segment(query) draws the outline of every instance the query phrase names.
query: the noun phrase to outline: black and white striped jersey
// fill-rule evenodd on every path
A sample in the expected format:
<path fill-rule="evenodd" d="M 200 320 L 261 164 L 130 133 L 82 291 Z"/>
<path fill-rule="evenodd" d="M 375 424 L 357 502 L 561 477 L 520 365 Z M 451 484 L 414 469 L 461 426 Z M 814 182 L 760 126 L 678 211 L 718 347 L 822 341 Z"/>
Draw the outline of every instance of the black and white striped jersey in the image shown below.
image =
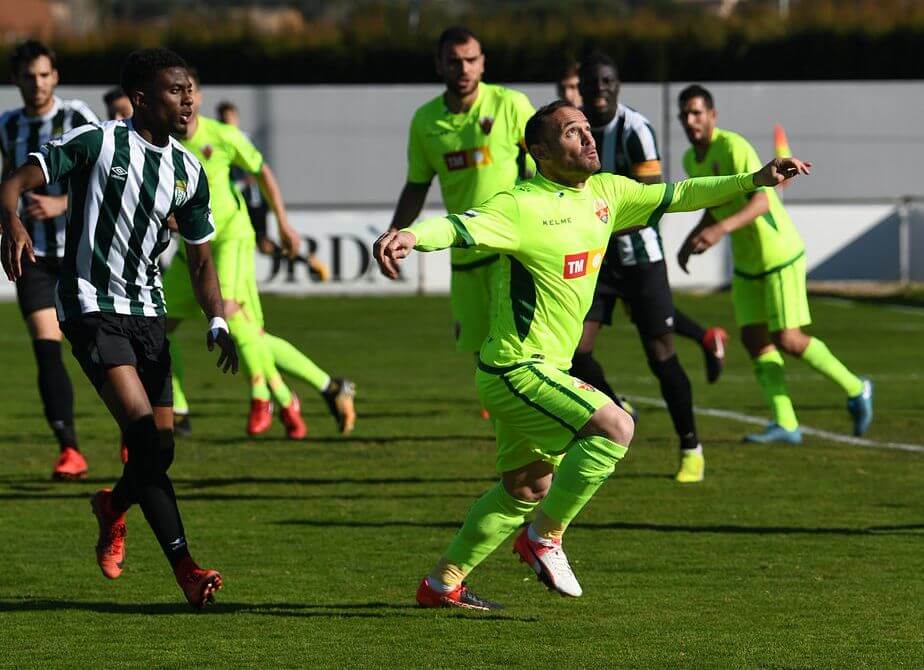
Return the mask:
<path fill-rule="evenodd" d="M 592 129 L 601 163 L 601 171 L 635 178 L 661 175 L 660 157 L 654 130 L 646 117 L 633 109 L 620 103 L 612 120 L 605 126 Z M 663 250 L 658 232 L 655 227 L 647 227 L 637 232 L 613 237 L 608 248 L 608 256 L 621 265 L 630 266 L 663 260 Z"/>
<path fill-rule="evenodd" d="M 24 108 L 10 110 L 0 115 L 0 154 L 2 154 L 5 172 L 10 172 L 23 164 L 30 153 L 36 151 L 47 141 L 81 125 L 99 121 L 95 115 L 84 102 L 77 100 L 62 100 L 55 95 L 53 109 L 41 116 L 31 117 L 26 115 Z M 23 221 L 32 239 L 36 256 L 63 257 L 65 245 L 65 214 L 51 219 L 35 220 L 24 216 Z M 59 195 L 66 192 L 63 185 L 53 184 L 35 191 L 40 194 Z"/>
<path fill-rule="evenodd" d="M 173 213 L 183 239 L 192 244 L 203 244 L 214 235 L 206 174 L 198 160 L 173 137 L 162 147 L 151 144 L 134 130 L 131 119 L 79 126 L 28 156 L 43 169 L 47 183 L 66 181 L 69 197 L 66 248 L 57 289 L 58 316 L 61 321 L 87 313 L 100 312 L 144 316 L 162 316 L 166 311 L 157 259 L 169 243 L 170 233 L 165 220 Z"/>

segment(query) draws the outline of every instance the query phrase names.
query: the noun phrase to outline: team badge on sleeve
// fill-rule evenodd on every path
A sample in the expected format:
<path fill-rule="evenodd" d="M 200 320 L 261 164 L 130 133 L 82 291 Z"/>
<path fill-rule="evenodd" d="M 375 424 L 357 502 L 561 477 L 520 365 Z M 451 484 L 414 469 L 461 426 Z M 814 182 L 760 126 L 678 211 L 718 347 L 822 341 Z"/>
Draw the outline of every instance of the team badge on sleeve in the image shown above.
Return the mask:
<path fill-rule="evenodd" d="M 594 199 L 594 205 L 596 216 L 605 224 L 609 224 L 609 211 L 608 206 L 606 201 L 602 199 Z"/>

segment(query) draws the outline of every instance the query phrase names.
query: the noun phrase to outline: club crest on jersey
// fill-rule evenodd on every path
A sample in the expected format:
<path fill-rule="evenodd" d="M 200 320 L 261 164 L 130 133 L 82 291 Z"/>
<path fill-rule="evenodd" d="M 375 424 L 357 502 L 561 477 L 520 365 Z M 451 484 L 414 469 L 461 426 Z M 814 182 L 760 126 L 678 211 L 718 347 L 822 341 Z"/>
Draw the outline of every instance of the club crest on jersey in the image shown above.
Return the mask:
<path fill-rule="evenodd" d="M 596 391 L 595 387 L 577 378 L 573 378 L 572 381 L 574 387 L 580 390 L 587 391 Z"/>
<path fill-rule="evenodd" d="M 486 116 L 479 119 L 479 124 L 484 134 L 489 135 L 493 127 L 494 121 L 493 117 Z"/>
<path fill-rule="evenodd" d="M 601 248 L 567 255 L 564 257 L 563 278 L 568 279 L 574 279 L 598 273 L 603 261 L 605 252 L 605 248 Z"/>
<path fill-rule="evenodd" d="M 212 146 L 207 144 L 202 147 L 201 151 L 203 155 L 206 159 L 210 159 L 213 153 L 213 149 Z"/>
<path fill-rule="evenodd" d="M 184 180 L 175 180 L 174 204 L 178 207 L 184 204 L 188 200 L 187 187 L 187 182 Z"/>
<path fill-rule="evenodd" d="M 594 202 L 595 213 L 599 220 L 605 224 L 609 224 L 609 209 L 606 201 L 602 199 L 595 199 Z"/>

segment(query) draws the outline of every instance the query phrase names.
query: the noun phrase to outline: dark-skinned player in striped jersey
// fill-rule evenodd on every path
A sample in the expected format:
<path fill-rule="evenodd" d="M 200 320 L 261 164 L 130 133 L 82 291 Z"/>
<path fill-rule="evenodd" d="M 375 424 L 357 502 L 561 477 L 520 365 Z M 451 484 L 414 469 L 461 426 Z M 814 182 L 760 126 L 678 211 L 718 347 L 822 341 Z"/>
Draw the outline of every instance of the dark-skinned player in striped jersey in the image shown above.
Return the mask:
<path fill-rule="evenodd" d="M 680 464 L 674 480 L 683 483 L 701 482 L 704 478 L 705 462 L 694 419 L 692 387 L 674 347 L 673 336 L 675 331 L 698 342 L 705 356 L 708 381 L 714 382 L 721 373 L 727 336 L 721 328 L 705 329 L 674 307 L 665 264 L 662 243 L 656 225 L 627 234 L 614 234 L 608 246 L 592 303 L 585 320 L 583 333 L 573 359 L 572 373 L 615 398 L 615 393 L 607 381 L 602 367 L 592 354 L 602 325 L 612 325 L 612 314 L 618 300 L 623 302 L 638 332 L 650 369 L 656 378 L 679 440 Z M 605 54 L 595 53 L 583 59 L 579 74 L 583 109 L 591 125 L 601 162 L 601 172 L 622 175 L 646 184 L 662 183 L 660 157 L 654 132 L 649 122 L 642 114 L 619 102 L 620 79 L 615 62 Z"/>
<path fill-rule="evenodd" d="M 172 568 L 177 581 L 190 604 L 198 609 L 210 601 L 223 582 L 218 571 L 201 569 L 191 558 L 172 483 L 167 473 L 174 455 L 170 354 L 165 332 L 166 308 L 156 260 L 171 239 L 166 219 L 173 217 L 184 240 L 192 284 L 201 307 L 209 321 L 205 339 L 209 350 L 220 347 L 218 366 L 226 372 L 238 370 L 237 354 L 224 317 L 222 297 L 208 240 L 215 234 L 209 203 L 208 182 L 201 164 L 171 136 L 184 133 L 192 113 L 193 87 L 185 61 L 166 49 L 147 49 L 131 53 L 122 69 L 121 84 L 135 108 L 131 119 L 83 125 L 45 144 L 0 184 L 0 211 L 3 227 L 0 258 L 9 279 L 21 281 L 24 263 L 35 261 L 32 241 L 16 211 L 21 193 L 66 180 L 69 194 L 66 247 L 56 292 L 57 316 L 73 353 L 120 428 L 130 456 L 114 488 L 100 490 L 92 497 L 91 506 L 99 526 L 97 561 L 105 577 L 115 579 L 121 575 L 125 557 L 126 513 L 133 504 L 138 504 Z"/>

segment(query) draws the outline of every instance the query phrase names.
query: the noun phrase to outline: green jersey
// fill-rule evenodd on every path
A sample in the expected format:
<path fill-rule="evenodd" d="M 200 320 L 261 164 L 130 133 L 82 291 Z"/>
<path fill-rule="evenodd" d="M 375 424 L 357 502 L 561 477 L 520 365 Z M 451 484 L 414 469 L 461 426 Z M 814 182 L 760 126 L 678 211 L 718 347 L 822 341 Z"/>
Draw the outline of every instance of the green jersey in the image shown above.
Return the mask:
<path fill-rule="evenodd" d="M 414 115 L 409 132 L 407 182 L 419 184 L 428 184 L 438 175 L 443 200 L 448 213 L 460 213 L 485 201 L 495 194 L 516 185 L 521 169 L 533 170 L 534 166 L 524 149 L 525 124 L 535 111 L 526 96 L 519 92 L 496 85 L 480 83 L 476 101 L 468 111 L 456 114 L 449 111 L 441 94 L 419 108 Z M 471 249 L 452 249 L 453 265 L 463 265 L 477 261 L 484 257 Z"/>
<path fill-rule="evenodd" d="M 238 128 L 210 118 L 199 116 L 197 128 L 192 138 L 180 140 L 182 145 L 196 157 L 205 169 L 211 194 L 211 204 L 216 230 L 215 243 L 231 239 L 246 239 L 254 236 L 253 228 L 247 220 L 236 215 L 247 210 L 246 203 L 240 191 L 231 180 L 230 169 L 233 164 L 252 174 L 260 173 L 264 160 L 261 154 Z"/>
<path fill-rule="evenodd" d="M 531 362 L 544 362 L 565 370 L 569 369 L 595 289 L 598 273 L 612 232 L 658 223 L 664 212 L 690 211 L 722 202 L 754 189 L 752 175 L 695 179 L 672 184 L 647 185 L 616 175 L 597 173 L 588 179 L 583 189 L 565 187 L 538 175 L 492 197 L 486 203 L 458 215 L 431 218 L 414 224 L 408 230 L 416 236 L 416 248 L 425 252 L 449 247 L 501 252 L 501 280 L 492 286 L 494 307 L 489 335 L 480 351 L 481 365 L 491 370 Z"/>
<path fill-rule="evenodd" d="M 751 223 L 731 233 L 731 241 L 735 272 L 743 276 L 758 276 L 793 261 L 804 254 L 804 243 L 773 188 L 764 188 L 770 207 L 767 213 L 758 217 Z M 684 154 L 683 161 L 685 171 L 691 178 L 709 175 L 728 175 L 759 170 L 762 165 L 755 150 L 743 136 L 715 127 L 710 145 L 702 161 L 697 161 L 693 147 Z M 729 202 L 708 209 L 717 221 L 737 213 L 746 205 L 751 195 L 740 194 Z"/>

